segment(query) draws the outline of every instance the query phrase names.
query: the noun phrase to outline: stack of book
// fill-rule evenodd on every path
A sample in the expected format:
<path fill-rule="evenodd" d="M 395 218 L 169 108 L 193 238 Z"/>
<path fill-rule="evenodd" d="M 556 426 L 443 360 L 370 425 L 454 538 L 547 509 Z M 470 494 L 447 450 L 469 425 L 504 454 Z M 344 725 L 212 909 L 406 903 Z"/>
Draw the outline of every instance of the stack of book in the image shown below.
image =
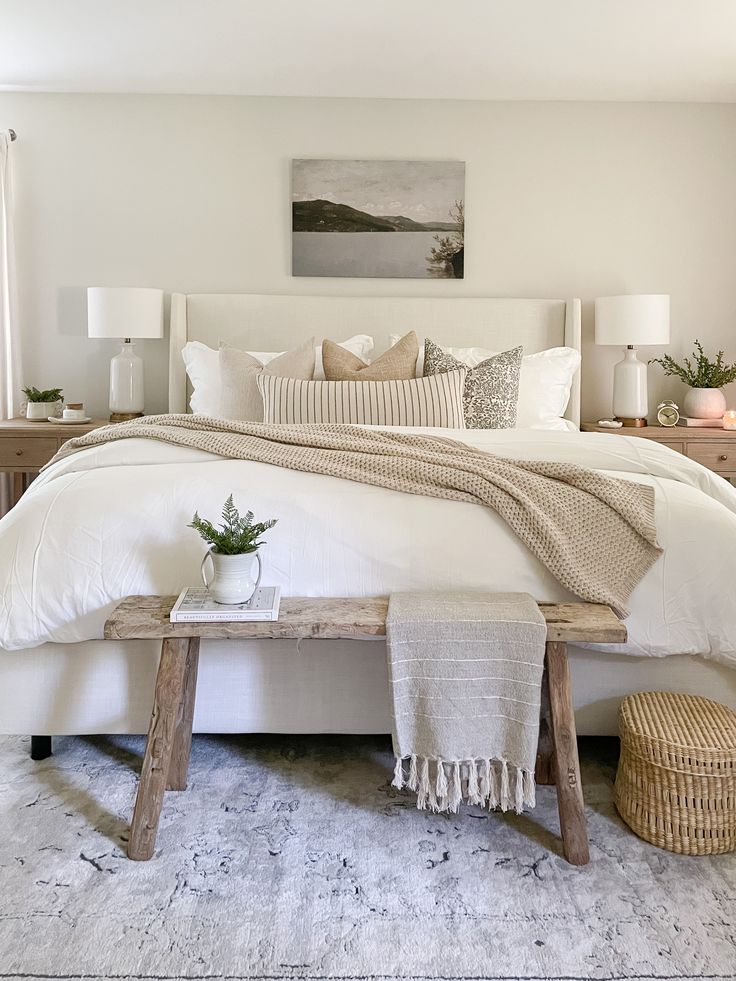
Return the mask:
<path fill-rule="evenodd" d="M 683 417 L 681 416 L 676 424 L 679 426 L 695 428 L 708 428 L 723 429 L 723 420 L 720 418 L 712 419 L 703 419 L 691 417 Z"/>
<path fill-rule="evenodd" d="M 280 602 L 280 587 L 259 587 L 249 602 L 242 604 L 221 604 L 214 601 L 211 597 L 208 590 L 202 587 L 188 587 L 181 592 L 170 613 L 171 623 L 186 622 L 194 623 L 221 622 L 278 621 Z"/>

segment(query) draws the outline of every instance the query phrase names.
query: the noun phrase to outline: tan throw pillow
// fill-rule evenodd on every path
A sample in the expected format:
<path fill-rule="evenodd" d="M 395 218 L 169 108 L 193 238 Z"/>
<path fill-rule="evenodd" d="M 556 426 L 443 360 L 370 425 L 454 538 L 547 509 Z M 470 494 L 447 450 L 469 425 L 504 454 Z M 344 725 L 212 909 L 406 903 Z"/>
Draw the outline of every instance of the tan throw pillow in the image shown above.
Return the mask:
<path fill-rule="evenodd" d="M 322 346 L 322 355 L 325 378 L 331 381 L 370 381 L 405 380 L 414 378 L 419 347 L 417 335 L 412 331 L 407 334 L 376 360 L 368 364 L 336 343 L 326 339 Z"/>
<path fill-rule="evenodd" d="M 220 416 L 225 419 L 262 422 L 264 418 L 263 400 L 257 382 L 258 375 L 267 375 L 309 380 L 313 378 L 315 366 L 315 339 L 311 338 L 299 347 L 279 355 L 264 365 L 245 351 L 223 346 L 219 351 L 220 380 L 221 384 L 220 403 Z"/>

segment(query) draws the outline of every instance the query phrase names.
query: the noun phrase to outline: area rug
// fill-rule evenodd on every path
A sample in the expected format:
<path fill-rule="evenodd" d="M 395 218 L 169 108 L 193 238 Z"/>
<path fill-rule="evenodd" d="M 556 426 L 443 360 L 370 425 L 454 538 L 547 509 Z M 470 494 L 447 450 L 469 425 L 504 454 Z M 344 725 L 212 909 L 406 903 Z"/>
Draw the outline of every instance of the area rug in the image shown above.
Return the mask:
<path fill-rule="evenodd" d="M 29 760 L 29 739 L 0 738 L 0 979 L 191 979 L 355 981 L 389 978 L 457 981 L 719 979 L 736 978 L 736 856 L 693 858 L 674 856 L 638 840 L 617 818 L 612 802 L 616 741 L 583 741 L 583 771 L 592 863 L 574 869 L 560 857 L 554 790 L 540 787 L 537 811 L 523 816 L 492 814 L 470 807 L 451 817 L 416 811 L 411 794 L 391 788 L 392 760 L 389 741 L 382 737 L 195 737 L 188 791 L 166 795 L 155 857 L 148 863 L 130 863 L 124 850 L 143 746 L 139 737 L 57 738 L 53 757 L 39 764 Z"/>

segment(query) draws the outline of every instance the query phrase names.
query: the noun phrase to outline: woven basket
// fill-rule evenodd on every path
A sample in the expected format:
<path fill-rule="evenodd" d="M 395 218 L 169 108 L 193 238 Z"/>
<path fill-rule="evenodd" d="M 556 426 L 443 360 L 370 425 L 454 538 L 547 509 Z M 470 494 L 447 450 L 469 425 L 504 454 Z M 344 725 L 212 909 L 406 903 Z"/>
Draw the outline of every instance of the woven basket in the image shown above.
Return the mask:
<path fill-rule="evenodd" d="M 621 754 L 615 785 L 615 803 L 622 818 L 638 836 L 656 845 L 677 853 L 692 855 L 718 854 L 736 849 L 736 712 L 703 697 L 663 692 L 645 692 L 626 697 L 622 703 L 619 715 Z"/>

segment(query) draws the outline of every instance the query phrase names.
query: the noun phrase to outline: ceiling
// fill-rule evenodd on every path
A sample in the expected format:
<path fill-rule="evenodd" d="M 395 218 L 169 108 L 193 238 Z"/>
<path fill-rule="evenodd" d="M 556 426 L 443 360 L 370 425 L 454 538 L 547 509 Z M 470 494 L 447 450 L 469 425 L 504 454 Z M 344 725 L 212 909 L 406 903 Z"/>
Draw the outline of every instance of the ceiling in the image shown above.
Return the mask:
<path fill-rule="evenodd" d="M 736 102 L 736 0 L 0 0 L 0 90 L 77 92 L 172 93 L 435 99 L 701 101 Z"/>

